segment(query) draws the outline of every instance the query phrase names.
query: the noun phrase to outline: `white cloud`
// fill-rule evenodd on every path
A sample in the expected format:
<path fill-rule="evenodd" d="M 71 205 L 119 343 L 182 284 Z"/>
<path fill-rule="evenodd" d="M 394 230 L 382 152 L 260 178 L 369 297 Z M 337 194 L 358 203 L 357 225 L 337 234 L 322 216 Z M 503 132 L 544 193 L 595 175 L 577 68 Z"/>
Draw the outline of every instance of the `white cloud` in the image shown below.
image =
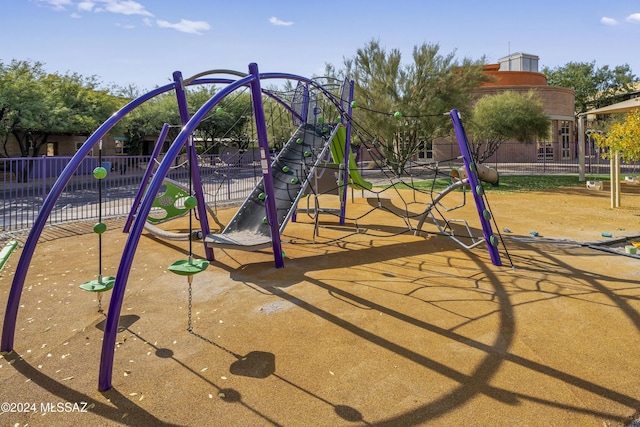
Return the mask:
<path fill-rule="evenodd" d="M 275 26 L 290 26 L 294 24 L 294 22 L 290 21 L 283 21 L 276 17 L 271 17 L 269 20 L 270 23 Z"/>
<path fill-rule="evenodd" d="M 124 29 L 134 29 L 135 27 L 135 25 L 127 24 L 122 24 L 118 23 L 115 25 Z"/>
<path fill-rule="evenodd" d="M 201 21 L 192 21 L 181 19 L 180 22 L 173 24 L 167 21 L 161 20 L 156 21 L 158 26 L 162 28 L 171 28 L 176 30 L 182 32 L 201 35 L 204 31 L 208 31 L 211 27 L 207 22 Z"/>
<path fill-rule="evenodd" d="M 70 17 L 76 19 L 81 19 L 82 17 L 82 16 L 76 13 L 71 13 Z"/>
<path fill-rule="evenodd" d="M 627 23 L 628 22 L 635 23 L 640 23 L 640 13 L 635 13 L 630 15 L 626 18 Z"/>
<path fill-rule="evenodd" d="M 153 21 L 150 19 L 146 17 L 144 19 L 143 17 L 143 22 L 146 26 L 150 27 L 153 26 Z"/>
<path fill-rule="evenodd" d="M 618 24 L 618 23 L 615 19 L 607 17 L 602 17 L 600 20 L 601 23 L 607 25 L 613 26 Z"/>
<path fill-rule="evenodd" d="M 151 12 L 147 11 L 145 7 L 136 1 L 130 0 L 96 0 L 96 4 L 101 5 L 95 11 L 104 11 L 118 14 L 129 15 L 154 16 Z"/>
<path fill-rule="evenodd" d="M 40 1 L 38 2 L 51 7 L 55 10 L 65 10 L 66 6 L 70 6 L 74 4 L 72 0 L 38 0 Z"/>
<path fill-rule="evenodd" d="M 91 1 L 82 1 L 77 4 L 78 11 L 79 10 L 83 12 L 91 12 L 95 6 L 95 2 Z"/>

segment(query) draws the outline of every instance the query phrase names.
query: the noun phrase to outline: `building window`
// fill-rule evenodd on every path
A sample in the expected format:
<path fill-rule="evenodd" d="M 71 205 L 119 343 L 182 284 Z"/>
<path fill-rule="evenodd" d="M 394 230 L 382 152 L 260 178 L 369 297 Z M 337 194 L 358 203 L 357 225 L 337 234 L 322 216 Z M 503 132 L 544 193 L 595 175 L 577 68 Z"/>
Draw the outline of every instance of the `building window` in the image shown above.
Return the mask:
<path fill-rule="evenodd" d="M 561 159 L 570 159 L 571 125 L 569 121 L 561 121 L 559 130 L 561 146 Z"/>
<path fill-rule="evenodd" d="M 123 155 L 127 154 L 125 146 L 125 143 L 128 139 L 124 137 L 116 137 L 115 139 L 114 137 L 115 143 L 115 154 L 118 155 Z"/>
<path fill-rule="evenodd" d="M 433 145 L 432 141 L 426 141 L 422 140 L 420 142 L 418 154 L 418 158 L 421 159 L 433 159 Z"/>
<path fill-rule="evenodd" d="M 46 157 L 52 157 L 57 155 L 57 149 L 58 143 L 56 142 L 48 142 L 47 145 Z"/>

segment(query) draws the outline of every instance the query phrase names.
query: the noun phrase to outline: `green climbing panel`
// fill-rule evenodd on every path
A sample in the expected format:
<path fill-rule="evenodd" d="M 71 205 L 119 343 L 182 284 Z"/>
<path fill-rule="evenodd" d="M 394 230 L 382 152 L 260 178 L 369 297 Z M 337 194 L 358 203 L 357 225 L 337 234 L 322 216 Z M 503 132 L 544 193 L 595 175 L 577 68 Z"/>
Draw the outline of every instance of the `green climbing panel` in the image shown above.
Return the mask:
<path fill-rule="evenodd" d="M 189 191 L 176 182 L 165 179 L 161 188 L 154 200 L 147 221 L 154 224 L 161 223 L 184 215 L 190 211 L 190 207 L 184 205 L 190 196 Z"/>

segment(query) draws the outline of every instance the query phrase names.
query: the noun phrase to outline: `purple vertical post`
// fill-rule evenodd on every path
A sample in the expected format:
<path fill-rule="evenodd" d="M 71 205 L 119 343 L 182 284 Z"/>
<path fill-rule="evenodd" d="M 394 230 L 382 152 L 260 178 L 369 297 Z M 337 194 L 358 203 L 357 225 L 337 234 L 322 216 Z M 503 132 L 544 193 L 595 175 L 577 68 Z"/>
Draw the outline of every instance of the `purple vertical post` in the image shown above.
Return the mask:
<path fill-rule="evenodd" d="M 230 200 L 231 198 L 231 157 L 229 153 L 228 152 L 226 156 L 227 174 L 227 199 Z"/>
<path fill-rule="evenodd" d="M 497 249 L 497 238 L 493 233 L 491 225 L 489 221 L 490 217 L 490 213 L 486 208 L 482 195 L 479 191 L 484 191 L 478 180 L 475 164 L 472 159 L 471 153 L 465 131 L 461 121 L 459 111 L 453 108 L 450 113 L 451 118 L 458 141 L 471 189 L 476 205 L 483 231 L 483 233 L 493 265 L 500 266 L 502 265 L 499 253 Z"/>
<path fill-rule="evenodd" d="M 187 146 L 190 168 L 190 175 L 191 181 L 197 202 L 197 207 L 201 229 L 203 236 L 207 236 L 210 232 L 206 207 L 204 197 L 201 178 L 197 160 L 196 150 L 193 141 L 193 137 L 189 136 Z M 182 83 L 182 74 L 177 70 L 173 75 L 176 89 L 175 89 L 181 121 L 183 126 L 189 121 L 189 115 L 186 95 Z M 208 261 L 214 261 L 213 249 L 208 247 L 203 239 L 205 254 Z"/>
<path fill-rule="evenodd" d="M 343 226 L 345 222 L 346 210 L 347 186 L 350 175 L 349 165 L 350 166 L 351 145 L 352 111 L 352 103 L 354 95 L 354 82 L 352 79 L 349 83 L 349 97 L 347 110 L 348 118 L 346 126 L 346 131 L 344 155 L 344 168 L 342 181 L 344 184 L 341 196 L 340 223 Z"/>
<path fill-rule="evenodd" d="M 169 124 L 165 123 L 161 131 L 147 168 L 144 174 L 141 182 L 142 182 L 134 199 L 131 210 L 128 216 L 124 227 L 123 228 L 123 232 L 129 232 L 134 217 L 139 207 L 142 197 L 146 190 L 147 185 L 151 177 L 154 163 L 157 158 L 158 158 L 167 135 L 170 128 Z"/>
<path fill-rule="evenodd" d="M 163 179 L 169 171 L 171 164 L 176 158 L 189 137 L 204 117 L 220 100 L 239 87 L 245 86 L 250 82 L 245 78 L 229 84 L 226 88 L 222 89 L 206 102 L 200 108 L 182 129 L 158 166 L 155 174 L 148 185 L 148 189 L 141 201 L 138 214 L 134 221 L 123 250 L 114 285 L 106 319 L 100 362 L 99 379 L 99 390 L 104 391 L 110 389 L 112 385 L 112 376 L 115 346 L 119 319 L 128 278 L 130 273 L 137 247 L 148 215 L 151 209 L 154 197 L 161 187 Z"/>
<path fill-rule="evenodd" d="M 13 350 L 16 323 L 20 300 L 28 269 L 32 260 L 38 240 L 54 207 L 56 202 L 73 175 L 95 144 L 114 126 L 127 114 L 136 107 L 150 99 L 170 89 L 170 85 L 165 85 L 150 92 L 132 101 L 115 113 L 106 121 L 89 137 L 78 151 L 69 161 L 54 183 L 47 195 L 37 215 L 24 244 L 20 258 L 17 264 L 6 307 L 0 345 L 0 351 L 7 352 Z"/>
<path fill-rule="evenodd" d="M 267 197 L 265 201 L 267 218 L 270 228 L 276 269 L 284 267 L 284 262 L 279 231 L 279 222 L 277 216 L 277 210 L 275 200 L 275 194 L 271 170 L 268 141 L 264 112 L 262 102 L 262 95 L 259 74 L 257 64 L 251 63 L 249 66 L 249 73 L 255 77 L 250 84 L 251 89 L 258 142 L 260 150 L 262 174 L 265 193 Z"/>
<path fill-rule="evenodd" d="M 304 85 L 304 91 L 302 105 L 302 109 L 301 113 L 302 121 L 307 124 L 308 116 L 309 104 L 310 100 L 309 89 L 308 85 Z"/>
<path fill-rule="evenodd" d="M 43 200 L 46 195 L 46 191 L 47 175 L 46 170 L 47 172 L 47 157 L 42 155 L 41 160 L 41 177 L 40 177 L 42 184 L 42 196 Z"/>

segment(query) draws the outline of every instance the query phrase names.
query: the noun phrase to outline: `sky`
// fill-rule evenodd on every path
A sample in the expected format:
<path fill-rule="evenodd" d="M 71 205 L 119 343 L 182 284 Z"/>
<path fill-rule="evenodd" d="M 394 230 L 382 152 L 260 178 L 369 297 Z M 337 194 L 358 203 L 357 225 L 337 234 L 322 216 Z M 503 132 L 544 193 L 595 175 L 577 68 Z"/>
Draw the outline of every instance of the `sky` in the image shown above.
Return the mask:
<path fill-rule="evenodd" d="M 410 62 L 413 48 L 425 43 L 438 45 L 443 56 L 454 52 L 456 58 L 484 59 L 491 64 L 512 53 L 521 52 L 539 56 L 539 67 L 560 67 L 570 62 L 595 62 L 597 67 L 629 64 L 634 75 L 640 75 L 640 0 L 537 0 L 528 2 L 495 0 L 460 0 L 456 1 L 412 0 L 381 1 L 375 0 L 324 0 L 320 1 L 270 0 L 4 0 L 0 6 L 0 62 L 7 64 L 15 59 L 42 62 L 48 72 L 63 74 L 67 72 L 96 77 L 105 86 L 134 86 L 144 91 L 171 82 L 173 71 L 180 71 L 185 79 L 201 72 L 214 69 L 229 69 L 246 72 L 250 63 L 257 63 L 260 72 L 283 72 L 308 77 L 322 75 L 327 62 L 341 69 L 345 58 L 351 58 L 370 41 L 377 40 L 386 50 L 399 49 L 406 64 Z"/>

